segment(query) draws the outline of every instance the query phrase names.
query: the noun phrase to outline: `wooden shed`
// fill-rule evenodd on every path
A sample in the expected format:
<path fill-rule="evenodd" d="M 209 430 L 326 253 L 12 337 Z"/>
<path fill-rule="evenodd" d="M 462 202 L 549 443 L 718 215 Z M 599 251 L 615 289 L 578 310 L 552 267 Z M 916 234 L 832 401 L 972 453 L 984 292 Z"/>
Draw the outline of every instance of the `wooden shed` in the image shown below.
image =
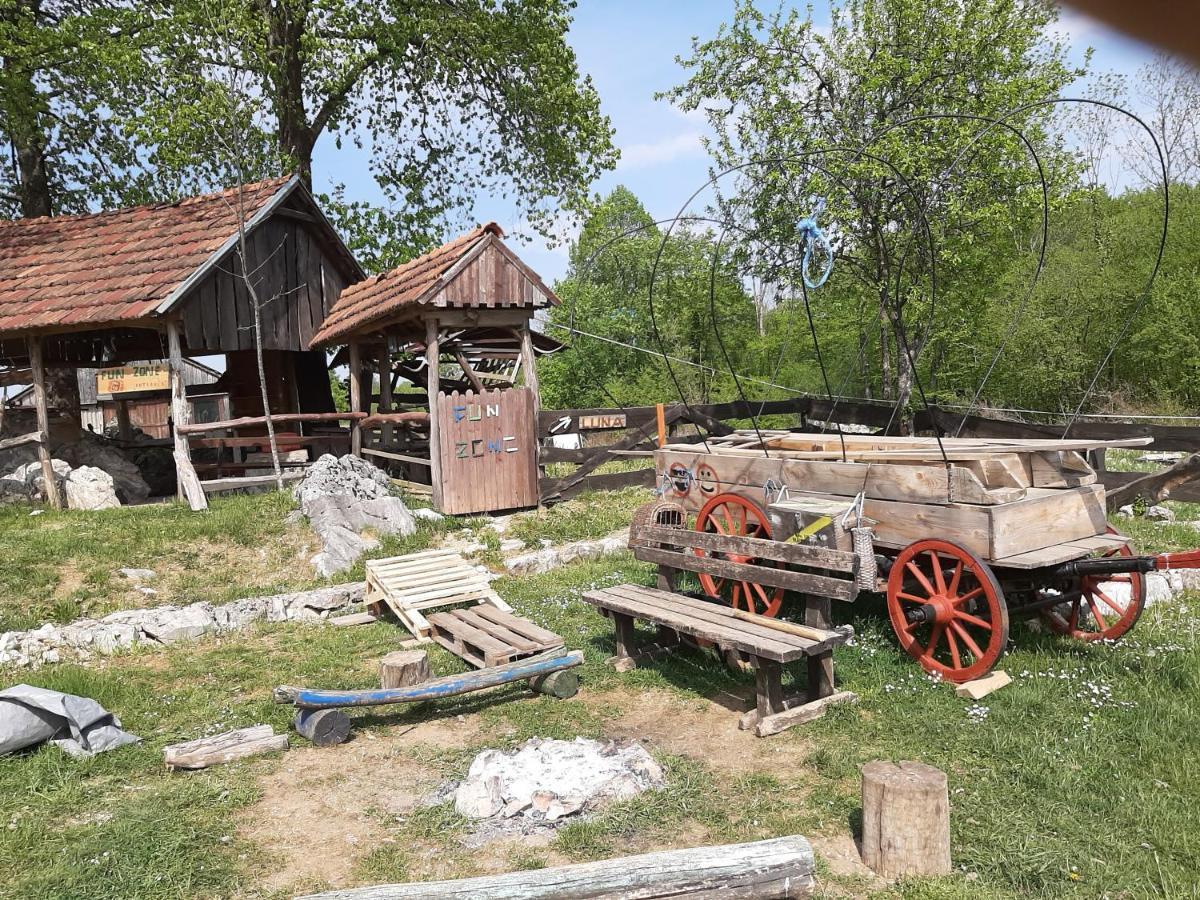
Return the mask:
<path fill-rule="evenodd" d="M 189 440 L 210 450 L 221 442 L 255 442 L 254 436 L 237 437 L 208 425 L 189 427 L 183 370 L 184 357 L 225 354 L 225 383 L 233 417 L 251 429 L 262 426 L 263 407 L 255 348 L 255 310 L 251 287 L 258 298 L 259 321 L 271 415 L 296 424 L 291 445 L 326 439 L 314 431 L 337 421 L 324 353 L 310 350 L 311 339 L 347 286 L 365 275 L 298 177 L 282 177 L 176 202 L 92 214 L 0 222 L 0 358 L 9 384 L 26 372 L 34 387 L 38 416 L 38 431 L 5 439 L 0 445 L 36 441 L 45 466 L 50 465 L 46 444 L 51 426 L 46 386 L 48 371 L 112 366 L 136 360 L 169 360 L 174 447 L 182 486 L 193 506 L 204 505 L 204 490 L 192 470 Z M 61 428 L 77 422 L 78 410 L 70 408 L 54 425 Z M 241 231 L 246 238 L 245 271 L 238 251 Z M 55 382 L 74 384 L 74 377 Z"/>
<path fill-rule="evenodd" d="M 370 414 L 352 425 L 352 450 L 413 480 L 431 484 L 434 505 L 444 513 L 457 514 L 531 507 L 538 504 L 538 449 L 536 424 L 539 400 L 535 355 L 557 350 L 557 342 L 533 330 L 530 323 L 537 310 L 559 303 L 557 296 L 504 243 L 502 230 L 494 223 L 480 227 L 392 271 L 366 279 L 345 290 L 314 337 L 313 346 L 346 345 L 352 411 Z"/>

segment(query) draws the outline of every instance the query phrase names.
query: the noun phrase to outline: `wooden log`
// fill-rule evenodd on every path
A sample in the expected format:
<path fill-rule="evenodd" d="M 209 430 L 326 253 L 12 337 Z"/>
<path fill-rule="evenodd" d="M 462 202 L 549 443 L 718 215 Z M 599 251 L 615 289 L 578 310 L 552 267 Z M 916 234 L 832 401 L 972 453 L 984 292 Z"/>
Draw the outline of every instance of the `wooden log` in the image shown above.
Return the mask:
<path fill-rule="evenodd" d="M 31 364 L 38 433 L 49 435 L 49 418 L 41 338 L 36 335 L 27 339 Z M 58 488 L 57 480 L 53 470 L 48 440 L 38 441 L 37 453 L 42 470 L 47 504 L 60 509 L 64 504 Z"/>
<path fill-rule="evenodd" d="M 799 835 L 741 844 L 666 851 L 580 864 L 451 881 L 382 885 L 344 889 L 309 896 L 306 900 L 565 900 L 584 897 L 611 900 L 675 897 L 729 898 L 733 900 L 809 897 L 814 889 L 814 856 L 809 842 Z"/>
<path fill-rule="evenodd" d="M 536 692 L 560 699 L 567 699 L 577 694 L 580 681 L 578 673 L 572 670 L 560 670 L 548 674 L 532 678 L 529 682 L 530 688 Z"/>
<path fill-rule="evenodd" d="M 164 747 L 165 764 L 171 769 L 201 769 L 254 755 L 288 749 L 289 743 L 287 734 L 276 735 L 270 724 L 263 724 Z"/>
<path fill-rule="evenodd" d="M 323 691 L 284 686 L 277 687 L 274 692 L 276 702 L 293 704 L 301 708 L 318 709 L 380 705 L 435 700 L 522 680 L 561 669 L 571 668 L 583 664 L 583 654 L 578 651 L 567 652 L 564 648 L 557 648 L 542 654 L 504 665 L 444 677 L 404 688 L 368 690 Z"/>
<path fill-rule="evenodd" d="M 389 653 L 380 660 L 380 683 L 382 688 L 400 688 L 422 683 L 429 679 L 431 672 L 426 652 L 421 650 L 407 651 L 402 650 Z"/>
<path fill-rule="evenodd" d="M 318 747 L 333 746 L 344 742 L 348 739 L 351 729 L 351 718 L 339 709 L 299 709 L 294 720 L 294 726 L 297 732 Z"/>
<path fill-rule="evenodd" d="M 932 876 L 948 874 L 951 870 L 948 787 L 945 773 L 924 763 L 904 761 L 898 764 L 883 760 L 866 763 L 862 768 L 862 794 L 863 816 L 862 855 L 865 864 L 883 878 L 894 879 L 909 875 Z"/>
<path fill-rule="evenodd" d="M 815 699 L 808 699 L 807 695 L 788 698 L 783 701 L 781 711 L 763 717 L 756 708 L 741 716 L 738 727 L 743 730 L 753 730 L 757 737 L 767 737 L 822 717 L 830 706 L 839 703 L 857 701 L 857 695 L 848 691 L 840 691 Z"/>
<path fill-rule="evenodd" d="M 364 430 L 391 424 L 429 424 L 429 414 L 424 411 L 409 411 L 405 412 L 378 413 L 367 416 L 359 421 L 360 428 Z"/>
<path fill-rule="evenodd" d="M 368 413 L 362 409 L 362 365 L 360 344 L 353 339 L 348 346 L 348 392 L 351 411 L 357 413 Z M 361 420 L 357 420 L 351 423 L 351 453 L 355 456 L 361 456 L 362 441 Z"/>
<path fill-rule="evenodd" d="M 242 476 L 207 480 L 199 482 L 203 491 L 207 494 L 243 489 L 256 489 L 262 487 L 274 487 L 277 481 L 274 475 L 262 475 L 258 476 Z M 285 482 L 300 480 L 304 477 L 304 469 L 296 469 L 295 471 L 287 470 L 282 472 L 282 477 Z"/>

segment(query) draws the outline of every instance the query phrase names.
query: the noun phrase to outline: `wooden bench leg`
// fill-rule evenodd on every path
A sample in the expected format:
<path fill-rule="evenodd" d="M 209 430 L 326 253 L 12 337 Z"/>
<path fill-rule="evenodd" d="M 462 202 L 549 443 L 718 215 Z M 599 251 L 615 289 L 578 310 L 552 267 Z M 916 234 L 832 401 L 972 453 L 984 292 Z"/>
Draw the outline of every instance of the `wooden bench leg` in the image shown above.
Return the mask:
<path fill-rule="evenodd" d="M 756 680 L 756 711 L 760 719 L 770 716 L 783 710 L 784 706 L 782 688 L 781 667 L 779 663 L 755 657 L 751 662 L 755 666 Z"/>
<path fill-rule="evenodd" d="M 613 611 L 611 614 L 615 628 L 616 655 L 611 662 L 617 671 L 627 671 L 635 667 L 634 657 L 635 653 L 635 634 L 634 619 L 629 615 Z"/>
<path fill-rule="evenodd" d="M 807 657 L 807 698 L 811 701 L 834 694 L 833 653 L 829 651 L 818 655 Z"/>

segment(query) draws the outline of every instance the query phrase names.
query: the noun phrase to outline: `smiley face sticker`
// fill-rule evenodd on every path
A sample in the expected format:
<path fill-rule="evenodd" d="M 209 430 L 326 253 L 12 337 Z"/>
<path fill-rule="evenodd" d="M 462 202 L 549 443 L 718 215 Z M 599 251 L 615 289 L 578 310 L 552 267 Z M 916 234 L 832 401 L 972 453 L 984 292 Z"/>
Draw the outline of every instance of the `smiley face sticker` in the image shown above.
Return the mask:
<path fill-rule="evenodd" d="M 706 497 L 710 497 L 720 492 L 720 484 L 715 471 L 708 463 L 703 463 L 696 467 L 695 479 L 701 493 Z"/>

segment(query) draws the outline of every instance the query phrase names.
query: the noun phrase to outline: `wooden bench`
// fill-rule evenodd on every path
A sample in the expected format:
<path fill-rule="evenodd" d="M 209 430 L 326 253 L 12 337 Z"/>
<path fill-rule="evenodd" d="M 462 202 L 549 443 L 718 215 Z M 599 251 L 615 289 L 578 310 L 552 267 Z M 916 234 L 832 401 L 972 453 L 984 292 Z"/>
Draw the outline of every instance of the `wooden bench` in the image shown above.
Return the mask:
<path fill-rule="evenodd" d="M 584 593 L 583 598 L 614 620 L 616 635 L 616 655 L 611 662 L 621 672 L 678 647 L 682 635 L 716 645 L 728 653 L 736 653 L 754 668 L 756 679 L 756 708 L 742 716 L 738 727 L 754 730 L 760 738 L 820 717 L 830 704 L 855 699 L 850 692 L 835 692 L 832 677 L 832 650 L 853 635 L 851 631 L 818 629 L 754 616 L 712 602 L 654 588 L 629 584 Z M 809 662 L 806 692 L 801 695 L 784 697 L 781 666 L 804 658 Z M 635 620 L 648 622 L 658 627 L 658 642 L 640 651 L 635 645 Z"/>
<path fill-rule="evenodd" d="M 854 634 L 850 628 L 833 629 L 831 619 L 831 600 L 852 600 L 858 593 L 859 560 L 855 553 L 844 550 L 744 536 L 716 534 L 686 528 L 686 512 L 678 502 L 663 500 L 644 505 L 633 515 L 629 544 L 635 558 L 659 566 L 658 589 L 627 585 L 586 593 L 583 598 L 614 618 L 617 634 L 617 654 L 612 663 L 621 671 L 675 648 L 683 637 L 715 647 L 730 664 L 752 667 L 756 673 L 757 708 L 742 718 L 741 726 L 764 736 L 820 716 L 829 704 L 854 699 L 854 694 L 834 691 L 833 648 L 846 642 Z M 684 572 L 792 591 L 804 608 L 803 626 L 678 593 L 679 575 Z M 807 687 L 802 696 L 783 697 L 781 666 L 803 658 L 808 660 Z M 638 619 L 655 624 L 660 634 L 656 645 L 637 652 L 633 647 L 633 621 Z"/>

